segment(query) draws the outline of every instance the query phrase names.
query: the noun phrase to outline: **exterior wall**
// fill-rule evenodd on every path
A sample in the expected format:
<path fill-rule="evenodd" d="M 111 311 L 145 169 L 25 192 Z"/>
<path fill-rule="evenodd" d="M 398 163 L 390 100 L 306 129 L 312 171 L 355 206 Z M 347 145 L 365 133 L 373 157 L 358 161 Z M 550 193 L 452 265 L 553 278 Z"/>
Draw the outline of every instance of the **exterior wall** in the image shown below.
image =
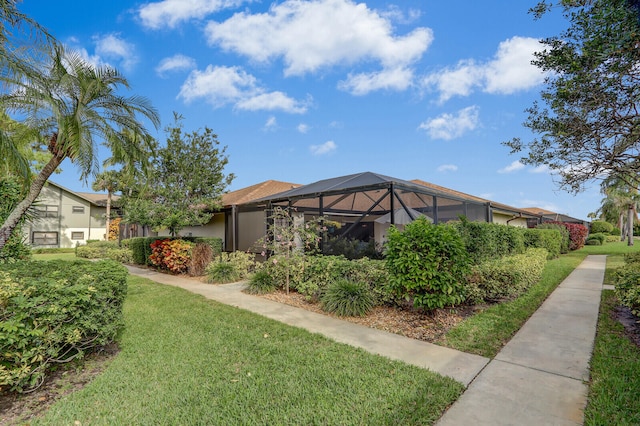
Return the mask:
<path fill-rule="evenodd" d="M 513 219 L 513 215 L 507 215 L 495 212 L 493 212 L 493 223 L 506 225 L 518 227 L 527 228 L 527 222 L 526 218 L 519 218 Z"/>
<path fill-rule="evenodd" d="M 105 218 L 106 208 L 93 205 L 88 201 L 54 185 L 46 185 L 32 208 L 38 212 L 40 217 L 35 218 L 24 227 L 27 240 L 34 248 L 50 248 L 54 247 L 71 248 L 78 244 L 86 244 L 87 239 L 104 239 L 106 232 L 106 222 Z M 44 239 L 40 237 L 51 237 L 57 235 L 57 243 L 50 238 Z"/>
<path fill-rule="evenodd" d="M 225 220 L 224 213 L 215 213 L 210 222 L 204 225 L 196 226 L 189 226 L 180 230 L 179 235 L 183 236 L 204 237 L 214 237 L 221 238 L 224 242 L 225 234 Z M 170 235 L 168 230 L 162 230 L 158 232 L 158 236 L 168 236 Z"/>
<path fill-rule="evenodd" d="M 238 243 L 237 250 L 246 251 L 251 250 L 258 239 L 265 237 L 266 233 L 266 215 L 264 211 L 256 211 L 252 212 L 238 212 Z"/>

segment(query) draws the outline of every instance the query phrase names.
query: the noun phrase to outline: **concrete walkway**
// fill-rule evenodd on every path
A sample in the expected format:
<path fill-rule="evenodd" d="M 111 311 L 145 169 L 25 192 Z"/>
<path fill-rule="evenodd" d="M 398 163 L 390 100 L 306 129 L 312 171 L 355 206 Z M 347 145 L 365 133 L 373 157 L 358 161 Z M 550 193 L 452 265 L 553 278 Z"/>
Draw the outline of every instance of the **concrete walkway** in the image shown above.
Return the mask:
<path fill-rule="evenodd" d="M 213 285 L 130 266 L 129 272 L 165 284 L 177 286 L 220 302 L 257 313 L 284 323 L 324 335 L 336 341 L 359 347 L 371 352 L 434 371 L 463 383 L 467 389 L 438 422 L 437 426 L 460 425 L 581 425 L 587 398 L 590 359 L 594 342 L 607 256 L 592 256 L 587 257 L 558 287 L 493 360 L 362 326 L 242 293 L 243 284 Z"/>
<path fill-rule="evenodd" d="M 587 401 L 589 365 L 594 343 L 607 256 L 591 256 L 587 257 L 558 287 L 504 348 L 472 382 L 464 393 L 438 422 L 438 426 L 457 425 L 583 425 L 583 411 Z"/>
<path fill-rule="evenodd" d="M 431 370 L 445 376 L 451 377 L 467 386 L 486 365 L 490 359 L 481 356 L 470 354 L 424 342 L 311 312 L 307 310 L 286 305 L 241 292 L 244 285 L 240 283 L 224 285 L 213 285 L 131 266 L 127 266 L 131 274 L 141 276 L 160 283 L 179 287 L 213 300 L 253 312 L 278 321 L 324 335 L 338 342 L 361 348 L 369 352 Z"/>

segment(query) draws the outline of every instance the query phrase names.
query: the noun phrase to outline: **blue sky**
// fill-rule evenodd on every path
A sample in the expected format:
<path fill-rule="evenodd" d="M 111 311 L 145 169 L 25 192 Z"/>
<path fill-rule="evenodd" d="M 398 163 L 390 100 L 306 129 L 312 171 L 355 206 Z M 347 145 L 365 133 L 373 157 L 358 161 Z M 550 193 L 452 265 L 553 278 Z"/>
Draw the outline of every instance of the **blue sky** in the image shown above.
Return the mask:
<path fill-rule="evenodd" d="M 79 3 L 73 0 L 24 0 L 18 7 L 50 30 L 60 41 L 81 51 L 91 62 L 115 66 L 130 80 L 133 94 L 147 96 L 161 113 L 163 127 L 172 124 L 174 111 L 183 114 L 186 131 L 206 127 L 213 129 L 230 157 L 226 172 L 237 175 L 230 191 L 271 179 L 303 184 L 336 176 L 369 171 L 408 180 L 419 179 L 517 207 L 541 207 L 583 219 L 600 205 L 597 182 L 576 197 L 559 190 L 548 170 L 523 165 L 500 143 L 518 136 L 528 141 L 533 135 L 521 124 L 526 118 L 525 110 L 538 98 L 544 76 L 529 63 L 542 38 L 559 34 L 569 24 L 560 16 L 546 16 L 536 22 L 528 11 L 537 1 L 496 0 L 447 2 L 436 0 L 355 1 L 347 0 L 283 0 L 275 1 L 223 0 L 108 1 Z M 78 173 L 72 164 L 63 163 L 63 172 L 52 180 L 77 191 L 91 191 L 78 180 Z M 156 133 L 160 142 L 166 139 L 162 129 Z"/>

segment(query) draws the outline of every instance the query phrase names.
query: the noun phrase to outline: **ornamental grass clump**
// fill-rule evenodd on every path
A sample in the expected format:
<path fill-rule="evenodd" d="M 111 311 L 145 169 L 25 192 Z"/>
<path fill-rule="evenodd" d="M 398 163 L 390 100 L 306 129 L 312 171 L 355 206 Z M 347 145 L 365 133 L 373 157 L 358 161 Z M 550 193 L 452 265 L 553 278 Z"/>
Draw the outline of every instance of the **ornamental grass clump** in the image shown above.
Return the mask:
<path fill-rule="evenodd" d="M 330 284 L 321 298 L 322 308 L 327 312 L 334 313 L 340 316 L 363 316 L 370 312 L 374 305 L 374 297 L 367 284 L 360 282 L 356 282 L 343 279 Z"/>
<path fill-rule="evenodd" d="M 264 270 L 260 270 L 253 274 L 249 280 L 247 287 L 247 292 L 251 294 L 264 294 L 273 292 L 277 287 L 271 275 L 268 271 Z"/>

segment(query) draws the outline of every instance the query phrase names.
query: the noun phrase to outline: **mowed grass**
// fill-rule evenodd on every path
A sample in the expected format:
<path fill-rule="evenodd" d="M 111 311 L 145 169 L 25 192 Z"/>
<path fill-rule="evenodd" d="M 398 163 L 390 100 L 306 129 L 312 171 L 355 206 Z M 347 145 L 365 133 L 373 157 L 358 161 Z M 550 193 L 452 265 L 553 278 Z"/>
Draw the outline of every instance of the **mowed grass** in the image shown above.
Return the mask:
<path fill-rule="evenodd" d="M 31 424 L 38 425 L 82 424 L 103 425 L 214 424 L 255 425 L 332 424 L 359 425 L 412 425 L 433 424 L 464 389 L 461 384 L 428 371 L 371 354 L 248 312 L 214 302 L 180 289 L 155 283 L 139 277 L 129 277 L 129 291 L 125 307 L 126 328 L 119 340 L 121 351 L 104 372 L 84 388 L 54 404 L 46 414 Z"/>
<path fill-rule="evenodd" d="M 467 319 L 447 332 L 440 340 L 438 344 L 471 353 L 493 358 L 553 291 L 586 257 L 586 253 L 576 251 L 547 262 L 540 281 L 529 289 L 526 293 L 511 301 L 494 305 L 479 313 Z"/>
<path fill-rule="evenodd" d="M 619 303 L 613 291 L 603 291 L 598 327 L 593 355 L 590 363 L 591 367 L 591 377 L 588 404 L 585 410 L 585 425 L 589 426 L 608 425 L 640 425 L 640 348 L 631 342 L 624 334 L 624 327 L 611 316 L 612 312 Z"/>

